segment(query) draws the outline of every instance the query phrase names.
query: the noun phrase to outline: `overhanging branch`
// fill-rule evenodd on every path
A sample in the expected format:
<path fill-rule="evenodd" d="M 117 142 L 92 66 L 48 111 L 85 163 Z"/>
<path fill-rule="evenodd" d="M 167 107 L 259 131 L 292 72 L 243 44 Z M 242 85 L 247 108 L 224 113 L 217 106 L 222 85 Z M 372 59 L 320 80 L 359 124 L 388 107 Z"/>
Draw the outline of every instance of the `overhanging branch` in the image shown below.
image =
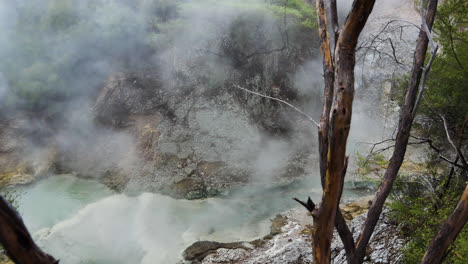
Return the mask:
<path fill-rule="evenodd" d="M 279 102 L 289 107 L 299 113 L 308 120 L 313 123 L 318 127 L 319 127 L 319 125 L 313 118 L 306 114 L 302 111 L 293 105 L 283 100 L 256 92 L 250 90 L 242 87 L 238 85 L 234 85 L 233 87 L 237 88 L 249 93 L 265 98 Z"/>

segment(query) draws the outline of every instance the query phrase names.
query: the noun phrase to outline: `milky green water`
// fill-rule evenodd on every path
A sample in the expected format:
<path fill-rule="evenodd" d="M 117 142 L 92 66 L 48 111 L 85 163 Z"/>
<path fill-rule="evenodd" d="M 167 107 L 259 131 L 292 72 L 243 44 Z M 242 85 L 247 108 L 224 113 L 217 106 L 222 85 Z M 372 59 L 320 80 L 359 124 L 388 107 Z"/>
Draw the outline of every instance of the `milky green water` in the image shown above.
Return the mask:
<path fill-rule="evenodd" d="M 63 263 L 127 264 L 165 264 L 176 263 L 181 260 L 181 254 L 183 250 L 197 240 L 232 241 L 249 241 L 269 234 L 270 218 L 276 214 L 295 205 L 291 199 L 297 192 L 297 186 L 264 190 L 240 190 L 225 198 L 213 198 L 195 201 L 177 200 L 160 194 L 146 193 L 133 197 L 115 193 L 97 181 L 80 179 L 70 175 L 56 175 L 44 179 L 34 184 L 17 188 L 19 195 L 19 210 L 27 226 L 31 231 L 39 245 Z"/>
<path fill-rule="evenodd" d="M 86 205 L 97 201 L 105 197 L 111 196 L 115 193 L 105 186 L 93 180 L 86 180 L 75 177 L 71 175 L 58 175 L 60 176 L 49 177 L 34 184 L 17 188 L 18 195 L 19 211 L 22 216 L 25 223 L 33 233 L 43 228 L 52 226 L 61 221 L 74 215 L 82 208 Z"/>
<path fill-rule="evenodd" d="M 95 180 L 85 180 L 69 175 L 57 175 L 48 177 L 33 184 L 16 188 L 19 193 L 19 210 L 35 239 L 43 249 L 66 264 L 165 264 L 178 263 L 181 259 L 182 251 L 194 242 L 200 240 L 209 240 L 225 242 L 254 240 L 269 233 L 270 219 L 276 214 L 297 205 L 291 198 L 311 196 L 318 201 L 320 189 L 312 189 L 299 182 L 288 186 L 262 189 L 256 188 L 244 188 L 224 198 L 213 198 L 193 201 L 173 199 L 160 194 L 146 193 L 133 197 L 115 193 Z"/>

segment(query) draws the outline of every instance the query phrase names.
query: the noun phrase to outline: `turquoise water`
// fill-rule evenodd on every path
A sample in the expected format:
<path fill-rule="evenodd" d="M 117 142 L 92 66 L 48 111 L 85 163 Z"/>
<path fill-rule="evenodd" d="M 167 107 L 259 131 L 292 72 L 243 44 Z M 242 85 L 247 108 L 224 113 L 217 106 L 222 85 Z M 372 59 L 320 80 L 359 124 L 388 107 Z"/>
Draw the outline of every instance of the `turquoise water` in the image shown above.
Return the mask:
<path fill-rule="evenodd" d="M 80 179 L 70 175 L 56 175 L 41 180 L 35 184 L 19 187 L 19 210 L 26 224 L 40 246 L 46 251 L 66 264 L 82 264 L 87 263 L 108 264 L 168 264 L 180 261 L 182 250 L 197 240 L 232 241 L 247 241 L 261 237 L 269 233 L 270 217 L 296 204 L 290 199 L 301 185 L 267 189 L 263 191 L 256 189 L 237 191 L 227 197 L 191 201 L 174 199 L 160 194 L 146 193 L 133 197 L 115 193 L 96 181 Z"/>
<path fill-rule="evenodd" d="M 59 175 L 42 180 L 30 185 L 22 186 L 16 188 L 18 196 L 17 201 L 19 204 L 19 211 L 22 216 L 25 223 L 33 233 L 43 228 L 51 226 L 75 214 L 86 205 L 114 194 L 115 193 L 105 186 L 93 180 L 88 180 L 77 178 L 71 175 Z"/>
<path fill-rule="evenodd" d="M 269 233 L 270 220 L 274 215 L 297 205 L 291 198 L 296 196 L 303 199 L 312 193 L 312 198 L 317 201 L 320 195 L 320 189 L 307 187 L 301 182 L 282 187 L 262 188 L 246 188 L 240 189 L 223 198 L 214 198 L 192 201 L 174 199 L 160 194 L 146 193 L 133 197 L 115 193 L 97 181 L 77 178 L 71 175 L 56 175 L 41 180 L 34 184 L 16 188 L 19 193 L 19 210 L 27 226 L 40 246 L 46 251 L 67 264 L 168 264 L 180 262 L 182 250 L 197 240 L 209 240 L 225 242 L 254 240 Z M 348 196 L 354 193 L 347 191 Z"/>

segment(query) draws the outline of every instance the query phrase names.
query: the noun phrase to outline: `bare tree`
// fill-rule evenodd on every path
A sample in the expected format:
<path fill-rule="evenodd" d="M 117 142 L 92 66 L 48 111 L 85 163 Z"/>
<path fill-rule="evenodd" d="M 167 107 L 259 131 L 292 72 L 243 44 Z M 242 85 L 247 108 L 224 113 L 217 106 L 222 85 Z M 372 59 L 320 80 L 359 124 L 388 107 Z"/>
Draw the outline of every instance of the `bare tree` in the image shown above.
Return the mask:
<path fill-rule="evenodd" d="M 343 242 L 346 251 L 348 263 L 362 263 L 364 258 L 369 241 L 382 211 L 384 203 L 390 192 L 404 158 L 410 135 L 410 131 L 421 95 L 425 87 L 425 79 L 438 49 L 433 47 L 431 59 L 428 65 L 424 65 L 431 30 L 437 7 L 438 0 L 430 0 L 426 8 L 422 8 L 422 26 L 420 30 L 414 55 L 413 67 L 408 87 L 406 91 L 405 100 L 400 112 L 399 121 L 393 154 L 383 180 L 376 193 L 361 232 L 356 243 L 338 207 L 341 196 L 348 160 L 345 156 L 347 138 L 350 126 L 354 93 L 354 74 L 355 52 L 358 38 L 373 8 L 375 1 L 355 0 L 342 28 L 338 29 L 338 23 L 335 0 L 331 0 L 330 9 L 332 29 L 335 37 L 334 52 L 330 43 L 326 8 L 323 0 L 317 0 L 316 4 L 325 82 L 322 116 L 320 121 L 319 136 L 320 169 L 323 191 L 321 202 L 318 209 L 310 199 L 305 203 L 297 200 L 311 212 L 314 219 L 313 242 L 313 251 L 314 263 L 330 263 L 330 247 L 333 231 L 333 226 L 335 226 Z"/>
<path fill-rule="evenodd" d="M 425 13 L 421 14 L 424 22 L 427 26 L 427 31 L 422 27 L 419 34 L 415 51 L 412 71 L 408 87 L 406 91 L 404 103 L 400 110 L 399 121 L 395 143 L 395 147 L 388 166 L 385 172 L 383 180 L 378 189 L 368 213 L 362 230 L 356 244 L 356 256 L 359 262 L 362 262 L 365 256 L 365 252 L 370 239 L 382 211 L 384 203 L 390 192 L 399 170 L 403 162 L 409 140 L 411 128 L 415 116 L 418 99 L 419 90 L 424 88 L 419 86 L 423 72 L 428 72 L 429 68 L 425 69 L 424 64 L 429 40 L 428 36 L 432 27 L 434 20 L 438 2 L 437 0 L 430 0 L 427 6 Z"/>
<path fill-rule="evenodd" d="M 341 213 L 338 208 L 343 188 L 345 174 L 347 169 L 348 159 L 345 155 L 346 151 L 346 144 L 350 127 L 352 112 L 352 105 L 354 97 L 354 78 L 355 52 L 359 36 L 373 8 L 375 1 L 355 0 L 341 30 L 338 29 L 338 21 L 336 7 L 336 1 L 331 0 L 331 19 L 334 35 L 334 52 L 332 52 L 329 34 L 326 8 L 323 0 L 317 0 L 316 4 L 324 72 L 324 96 L 322 112 L 319 129 L 319 141 L 320 169 L 323 191 L 320 207 L 316 208 L 314 203 L 309 199 L 307 203 L 301 203 L 311 212 L 314 219 L 314 226 L 312 238 L 313 242 L 313 255 L 315 263 L 330 263 L 331 253 L 330 247 L 333 234 L 333 228 L 335 224 L 345 244 L 348 254 L 354 254 L 354 241 Z"/>
<path fill-rule="evenodd" d="M 23 222 L 19 214 L 8 203 L 1 195 L 0 197 L 0 242 L 3 246 L 9 258 L 16 264 L 53 264 L 60 263 L 51 256 L 44 252 L 36 245 Z"/>

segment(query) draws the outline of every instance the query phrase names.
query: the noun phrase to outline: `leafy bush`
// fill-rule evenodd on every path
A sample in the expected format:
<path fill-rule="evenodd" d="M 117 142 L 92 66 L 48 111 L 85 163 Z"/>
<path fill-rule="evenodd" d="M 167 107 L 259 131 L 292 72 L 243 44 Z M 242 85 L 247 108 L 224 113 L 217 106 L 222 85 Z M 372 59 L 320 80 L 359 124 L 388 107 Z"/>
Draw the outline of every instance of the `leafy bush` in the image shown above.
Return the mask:
<path fill-rule="evenodd" d="M 379 179 L 382 171 L 388 166 L 388 161 L 383 154 L 373 152 L 366 156 L 359 153 L 357 155 L 357 161 L 358 169 L 357 171 L 360 177 L 364 178 L 366 180 L 371 180 L 378 181 L 373 177 L 368 177 L 369 175 L 378 176 Z"/>
<path fill-rule="evenodd" d="M 311 28 L 316 28 L 317 22 L 316 13 L 312 5 L 307 3 L 303 0 L 273 0 L 273 5 L 272 9 L 274 10 L 277 15 L 294 17 L 299 23 L 306 27 Z"/>
<path fill-rule="evenodd" d="M 436 194 L 427 192 L 423 194 L 420 192 L 409 191 L 399 199 L 394 201 L 390 205 L 390 218 L 398 223 L 402 234 L 408 241 L 407 245 L 404 249 L 404 263 L 412 264 L 420 262 L 430 243 L 438 232 L 440 226 L 448 217 L 453 211 L 461 196 L 463 189 L 459 185 L 451 188 L 443 195 L 440 197 Z M 465 226 L 458 236 L 457 239 L 450 248 L 447 256 L 444 263 L 464 264 L 468 258 L 468 227 Z"/>
<path fill-rule="evenodd" d="M 466 132 L 461 131 L 468 114 L 468 88 L 468 71 L 468 30 L 467 32 L 468 22 L 466 15 L 468 8 L 468 2 L 461 0 L 446 0 L 438 7 L 436 19 L 434 25 L 435 39 L 441 47 L 430 70 L 427 81 L 427 88 L 418 110 L 418 119 L 415 120 L 415 127 L 420 136 L 431 138 L 438 144 L 447 144 L 443 123 L 439 114 L 443 115 L 447 120 L 454 137 L 460 139 Z M 395 88 L 392 94 L 392 99 L 402 105 L 404 98 L 404 92 L 407 88 L 409 76 L 404 75 L 395 79 L 393 83 Z M 426 63 L 428 62 L 430 55 L 426 56 Z"/>

